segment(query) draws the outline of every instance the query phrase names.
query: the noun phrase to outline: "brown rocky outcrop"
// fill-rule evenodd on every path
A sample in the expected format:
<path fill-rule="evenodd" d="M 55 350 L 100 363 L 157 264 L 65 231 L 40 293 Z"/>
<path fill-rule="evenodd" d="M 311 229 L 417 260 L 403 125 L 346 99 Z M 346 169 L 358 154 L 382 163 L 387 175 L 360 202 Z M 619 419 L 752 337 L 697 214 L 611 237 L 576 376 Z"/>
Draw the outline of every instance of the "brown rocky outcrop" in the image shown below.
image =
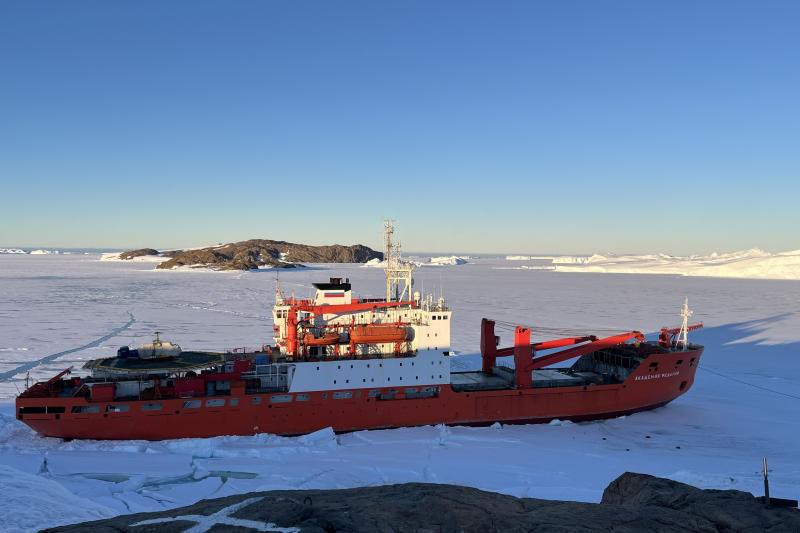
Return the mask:
<path fill-rule="evenodd" d="M 125 260 L 134 259 L 132 258 L 143 256 L 155 256 L 159 255 L 159 251 L 151 248 L 142 248 L 144 249 L 139 249 L 120 253 L 119 258 Z"/>
<path fill-rule="evenodd" d="M 190 506 L 157 513 L 143 513 L 46 530 L 52 533 L 80 532 L 93 533 L 129 532 L 134 533 L 183 532 L 203 521 L 203 531 L 268 531 L 280 527 L 305 532 L 591 532 L 597 531 L 669 533 L 674 532 L 713 533 L 743 531 L 800 532 L 800 513 L 795 509 L 768 508 L 752 495 L 737 491 L 702 490 L 681 483 L 640 474 L 626 473 L 609 485 L 600 504 L 521 498 L 459 486 L 416 483 L 338 490 L 295 490 L 252 493 L 202 501 Z"/>
<path fill-rule="evenodd" d="M 169 258 L 158 265 L 158 269 L 169 269 L 180 266 L 199 266 L 220 270 L 248 270 L 265 266 L 284 268 L 296 267 L 300 263 L 362 263 L 375 258 L 382 259 L 383 254 L 362 245 L 343 246 L 339 245 L 315 246 L 278 241 L 259 239 L 250 240 L 198 249 L 169 251 L 161 254 Z M 157 255 L 158 251 L 149 249 L 120 253 L 120 259 L 128 259 L 140 255 Z M 153 252 L 148 254 L 144 251 Z"/>

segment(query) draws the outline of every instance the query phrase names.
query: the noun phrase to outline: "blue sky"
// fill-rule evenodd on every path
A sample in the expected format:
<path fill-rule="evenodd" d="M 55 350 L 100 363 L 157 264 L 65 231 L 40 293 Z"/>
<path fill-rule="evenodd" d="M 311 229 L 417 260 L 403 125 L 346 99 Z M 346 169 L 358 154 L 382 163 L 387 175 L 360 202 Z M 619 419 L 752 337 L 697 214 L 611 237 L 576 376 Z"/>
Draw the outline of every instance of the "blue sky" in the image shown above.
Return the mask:
<path fill-rule="evenodd" d="M 309 2 L 301 1 L 207 2 L 7 1 L 0 3 L 0 246 L 179 247 L 262 237 L 312 243 L 380 243 L 381 217 L 393 217 L 406 248 L 421 251 L 502 252 L 641 252 L 698 253 L 756 247 L 776 251 L 800 248 L 800 35 L 798 2 L 642 2 L 638 1 L 466 2 Z"/>

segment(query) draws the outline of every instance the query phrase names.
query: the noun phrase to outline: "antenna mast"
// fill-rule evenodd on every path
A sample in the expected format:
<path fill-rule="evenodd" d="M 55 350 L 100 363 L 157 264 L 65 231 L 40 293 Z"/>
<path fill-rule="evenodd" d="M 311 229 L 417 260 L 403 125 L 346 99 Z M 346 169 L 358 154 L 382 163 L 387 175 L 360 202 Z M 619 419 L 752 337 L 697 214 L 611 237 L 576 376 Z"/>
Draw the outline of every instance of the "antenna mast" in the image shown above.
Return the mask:
<path fill-rule="evenodd" d="M 682 351 L 686 351 L 688 344 L 688 332 L 689 328 L 688 324 L 689 318 L 695 313 L 689 309 L 688 302 L 688 297 L 686 297 L 681 311 L 682 323 L 677 340 L 677 344 L 682 345 Z"/>
<path fill-rule="evenodd" d="M 401 259 L 401 246 L 399 242 L 394 242 L 393 239 L 394 228 L 392 219 L 385 219 L 384 224 L 385 258 L 386 262 L 386 301 L 400 301 L 405 297 L 409 299 L 413 297 L 412 290 L 412 281 L 413 264 L 405 262 Z M 399 289 L 402 283 L 402 291 Z"/>
<path fill-rule="evenodd" d="M 281 289 L 279 273 L 279 269 L 275 268 L 275 299 L 276 305 L 282 305 L 284 300 L 283 294 Z"/>

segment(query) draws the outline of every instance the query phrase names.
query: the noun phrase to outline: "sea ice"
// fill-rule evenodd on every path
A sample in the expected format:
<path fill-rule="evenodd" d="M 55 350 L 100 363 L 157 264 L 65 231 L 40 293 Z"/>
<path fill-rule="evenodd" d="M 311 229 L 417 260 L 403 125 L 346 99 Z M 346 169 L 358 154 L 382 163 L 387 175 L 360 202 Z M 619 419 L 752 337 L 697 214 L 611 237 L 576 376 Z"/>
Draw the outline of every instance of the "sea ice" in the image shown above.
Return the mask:
<path fill-rule="evenodd" d="M 482 317 L 541 327 L 559 327 L 581 330 L 634 328 L 651 333 L 679 321 L 678 311 L 685 295 L 706 327 L 690 336 L 707 347 L 692 390 L 664 408 L 606 421 L 555 425 L 498 425 L 482 428 L 433 426 L 335 435 L 328 428 L 304 437 L 287 438 L 268 435 L 148 442 L 65 441 L 39 437 L 15 418 L 13 399 L 24 386 L 28 367 L 31 379 L 45 379 L 71 365 L 79 372 L 85 360 L 114 354 L 119 346 L 149 341 L 154 330 L 184 347 L 214 350 L 257 346 L 272 339 L 271 307 L 276 277 L 265 273 L 161 272 L 144 262 L 98 261 L 99 255 L 54 255 L 46 261 L 27 255 L 0 255 L 0 360 L 4 376 L 0 389 L 0 484 L 4 531 L 34 531 L 45 527 L 131 512 L 163 510 L 188 504 L 197 499 L 274 488 L 337 488 L 414 481 L 461 484 L 519 496 L 598 501 L 604 487 L 624 470 L 650 473 L 702 486 L 761 492 L 760 459 L 770 457 L 772 495 L 796 498 L 799 490 L 800 419 L 796 416 L 800 393 L 797 354 L 800 349 L 800 283 L 793 281 L 740 280 L 676 275 L 654 276 L 497 269 L 509 264 L 503 259 L 471 259 L 469 268 L 450 266 L 415 271 L 416 288 L 446 295 L 452 314 L 454 370 L 479 369 L 479 324 Z M 280 272 L 281 289 L 302 298 L 312 295 L 310 283 L 333 276 L 350 278 L 360 297 L 380 297 L 386 287 L 382 269 L 336 264 Z M 512 343 L 511 332 L 500 331 L 503 346 Z M 773 255 L 729 260 L 734 262 L 769 259 Z"/>

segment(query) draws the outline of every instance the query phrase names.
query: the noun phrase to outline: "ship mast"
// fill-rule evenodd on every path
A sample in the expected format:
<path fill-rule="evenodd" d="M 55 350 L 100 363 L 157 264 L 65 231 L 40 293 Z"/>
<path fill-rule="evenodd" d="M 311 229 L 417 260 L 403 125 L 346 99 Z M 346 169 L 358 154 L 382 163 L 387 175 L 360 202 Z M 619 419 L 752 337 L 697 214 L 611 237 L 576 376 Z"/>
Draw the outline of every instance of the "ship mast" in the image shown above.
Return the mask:
<path fill-rule="evenodd" d="M 413 265 L 410 263 L 402 261 L 401 256 L 401 246 L 399 242 L 393 242 L 393 232 L 394 234 L 393 220 L 387 219 L 384 222 L 385 257 L 386 263 L 386 302 L 401 301 L 404 297 L 410 299 L 412 296 L 412 281 Z M 402 292 L 400 289 L 402 284 Z"/>
<path fill-rule="evenodd" d="M 682 351 L 686 351 L 688 344 L 688 335 L 689 327 L 688 322 L 690 317 L 695 313 L 689 309 L 688 302 L 688 297 L 685 297 L 685 301 L 681 310 L 682 322 L 677 341 L 677 344 L 682 345 Z"/>

